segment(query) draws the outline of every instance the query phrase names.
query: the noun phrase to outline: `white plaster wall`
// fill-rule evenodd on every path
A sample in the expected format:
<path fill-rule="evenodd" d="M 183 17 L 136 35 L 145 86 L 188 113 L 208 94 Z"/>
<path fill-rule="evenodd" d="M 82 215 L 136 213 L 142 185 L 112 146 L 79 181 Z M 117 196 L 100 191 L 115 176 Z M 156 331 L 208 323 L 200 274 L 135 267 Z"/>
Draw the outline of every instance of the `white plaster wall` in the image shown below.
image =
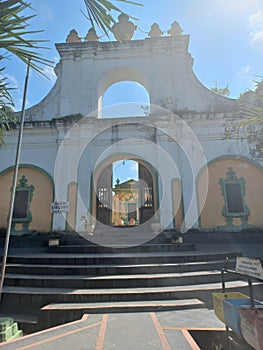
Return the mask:
<path fill-rule="evenodd" d="M 55 131 L 49 128 L 44 130 L 37 127 L 37 128 L 24 129 L 20 159 L 20 164 L 29 164 L 37 166 L 43 169 L 53 177 L 54 164 L 55 162 L 57 152 L 56 133 Z M 16 151 L 18 135 L 18 130 L 11 130 L 5 137 L 6 142 L 8 146 L 8 149 L 3 148 L 0 153 L 0 172 L 7 168 L 14 166 L 15 160 Z"/>
<path fill-rule="evenodd" d="M 136 157 L 144 159 L 158 169 L 169 185 L 159 197 L 165 198 L 165 205 L 162 209 L 161 217 L 162 223 L 166 223 L 172 209 L 172 200 L 170 186 L 172 179 L 181 177 L 184 202 L 184 211 L 187 212 L 195 189 L 190 183 L 195 183 L 195 177 L 203 167 L 203 159 L 199 157 L 203 151 L 208 162 L 219 157 L 228 156 L 240 156 L 250 158 L 249 146 L 246 138 L 233 135 L 230 139 L 226 138 L 225 127 L 231 116 L 211 115 L 196 114 L 191 117 L 187 114 L 183 117 L 198 140 L 199 146 L 193 141 L 189 130 L 177 118 L 161 116 L 144 118 L 102 119 L 87 118 L 84 122 L 77 124 L 66 123 L 62 121 L 55 123 L 29 123 L 25 126 L 20 164 L 33 164 L 43 169 L 53 177 L 55 166 L 59 166 L 56 173 L 55 182 L 56 195 L 55 200 L 60 201 L 67 201 L 67 185 L 73 181 L 79 183 L 80 197 L 89 209 L 90 199 L 90 180 L 96 166 L 109 157 L 119 159 L 128 154 L 132 154 Z M 0 150 L 0 172 L 14 164 L 18 130 L 10 130 L 5 138 L 9 148 Z M 65 229 L 65 218 L 61 215 L 54 215 L 53 230 Z M 197 228 L 197 223 L 192 219 L 197 216 L 197 201 L 192 204 L 186 227 L 189 223 Z M 77 210 L 77 219 L 82 216 L 85 209 L 80 201 Z M 59 148 L 62 144 L 66 151 L 62 156 L 62 162 L 57 160 Z M 157 129 L 156 136 L 152 128 L 148 129 L 148 125 Z M 130 127 L 130 123 L 134 123 L 134 127 Z M 168 163 L 165 159 L 164 155 L 168 157 Z M 96 136 L 95 142 L 90 141 Z M 171 165 L 170 171 L 166 164 Z M 182 152 L 186 152 L 186 157 Z M 71 134 L 67 133 L 71 130 Z"/>
<path fill-rule="evenodd" d="M 21 163 L 35 165 L 47 171 L 55 179 L 56 201 L 67 201 L 67 185 L 73 181 L 79 183 L 80 195 L 77 211 L 77 224 L 85 209 L 81 201 L 88 207 L 90 202 L 90 178 L 97 164 L 114 155 L 120 158 L 122 154 L 131 154 L 140 157 L 153 164 L 160 172 L 164 169 L 166 173 L 164 177 L 168 184 L 164 189 L 163 197 L 165 201 L 161 216 L 162 223 L 166 222 L 172 210 L 171 181 L 175 178 L 181 178 L 183 192 L 185 213 L 191 208 L 185 227 L 197 226 L 198 207 L 195 197 L 195 178 L 204 165 L 203 154 L 208 162 L 223 155 L 251 157 L 246 135 L 226 137 L 225 128 L 229 120 L 234 117 L 226 112 L 235 107 L 235 101 L 220 96 L 204 87 L 197 79 L 192 68 L 193 60 L 188 51 L 189 36 L 184 35 L 175 37 L 166 37 L 127 42 L 123 44 L 116 42 L 101 43 L 87 42 L 58 44 L 57 48 L 61 57 L 60 63 L 56 66 L 57 82 L 50 92 L 40 103 L 26 111 L 26 123 L 23 140 Z M 49 123 L 52 119 L 77 114 L 87 115 L 96 111 L 104 93 L 111 84 L 123 80 L 133 80 L 139 82 L 148 90 L 151 104 L 163 106 L 171 110 L 185 110 L 182 118 L 190 128 L 190 130 L 177 118 L 163 109 L 153 108 L 151 117 L 139 118 L 97 119 L 98 113 L 81 123 L 75 125 L 66 119 Z M 14 162 L 18 130 L 11 130 L 6 137 L 6 141 L 9 146 L 9 150 L 2 149 L 0 153 L 0 171 L 12 166 Z M 54 215 L 53 230 L 65 229 L 65 218 L 61 215 Z M 156 138 L 152 132 L 147 129 L 148 124 L 158 130 Z M 62 144 L 64 152 L 61 159 L 56 158 L 62 154 L 57 152 Z M 164 152 L 171 158 L 171 163 L 165 161 Z M 138 127 L 131 128 L 128 123 L 132 123 Z M 167 133 L 168 137 L 162 137 L 161 132 Z M 42 121 L 30 125 L 30 121 Z M 97 135 L 96 142 L 90 142 Z M 113 145 L 118 137 L 120 142 Z M 181 149 L 177 147 L 176 142 L 180 143 Z M 183 155 L 182 149 L 186 152 L 187 156 Z M 173 162 L 177 165 L 172 168 Z"/>
<path fill-rule="evenodd" d="M 226 129 L 226 125 L 227 125 L 231 116 L 223 116 L 219 114 L 213 118 L 204 120 L 189 121 L 189 125 L 200 142 L 202 148 L 203 148 L 207 162 L 219 157 L 226 156 L 241 156 L 251 158 L 248 140 L 249 134 L 245 133 L 239 132 L 237 127 L 237 131 L 233 131 L 231 135 L 227 135 Z M 235 118 L 235 125 L 241 125 L 242 120 Z"/>
<path fill-rule="evenodd" d="M 126 80 L 134 80 L 139 82 L 148 89 L 151 104 L 158 105 L 163 105 L 168 108 L 188 111 L 215 111 L 234 107 L 235 101 L 218 95 L 203 86 L 196 77 L 192 68 L 193 60 L 188 51 L 189 36 L 185 35 L 174 37 L 166 37 L 129 41 L 122 44 L 117 42 L 106 42 L 100 43 L 86 42 L 59 44 L 57 46 L 61 59 L 56 69 L 58 78 L 55 86 L 42 102 L 26 111 L 26 120 L 50 120 L 56 117 L 78 114 L 87 115 L 97 110 L 102 95 L 109 86 L 117 81 Z M 167 98 L 173 98 L 173 105 L 166 105 Z"/>

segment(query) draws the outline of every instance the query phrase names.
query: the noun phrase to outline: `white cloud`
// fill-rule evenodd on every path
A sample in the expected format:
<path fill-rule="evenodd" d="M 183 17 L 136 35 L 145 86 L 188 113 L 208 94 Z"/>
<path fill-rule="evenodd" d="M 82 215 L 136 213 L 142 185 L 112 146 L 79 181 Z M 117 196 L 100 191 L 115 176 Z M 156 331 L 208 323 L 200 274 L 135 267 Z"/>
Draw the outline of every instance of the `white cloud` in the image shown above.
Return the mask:
<path fill-rule="evenodd" d="M 242 66 L 240 70 L 237 74 L 240 76 L 246 76 L 251 73 L 251 67 L 248 63 L 246 66 Z"/>
<path fill-rule="evenodd" d="M 1 79 L 6 78 L 7 80 L 6 82 L 8 83 L 8 87 L 10 88 L 17 89 L 19 88 L 19 83 L 15 77 L 15 76 L 8 74 L 0 74 L 0 77 Z"/>
<path fill-rule="evenodd" d="M 259 10 L 254 14 L 249 17 L 249 22 L 252 27 L 254 27 L 260 24 L 261 23 L 262 25 L 263 19 L 263 10 L 261 10 L 263 9 Z"/>
<path fill-rule="evenodd" d="M 263 28 L 262 30 L 257 32 L 251 33 L 250 40 L 251 45 L 255 46 L 259 45 L 263 45 Z"/>
<path fill-rule="evenodd" d="M 44 6 L 42 6 L 40 10 L 40 14 L 39 14 L 41 18 L 42 19 L 46 21 L 52 21 L 54 18 L 54 14 L 52 9 L 48 7 Z"/>
<path fill-rule="evenodd" d="M 249 17 L 249 28 L 251 29 L 250 34 L 250 44 L 253 46 L 262 48 L 263 44 L 263 9 L 259 10 L 255 13 Z"/>
<path fill-rule="evenodd" d="M 54 73 L 54 69 L 53 67 L 45 66 L 43 70 L 43 74 L 53 83 L 55 82 L 57 77 L 56 76 L 55 71 Z"/>
<path fill-rule="evenodd" d="M 240 89 L 239 92 L 244 92 L 248 90 L 253 90 L 254 88 L 254 79 L 255 75 L 253 71 L 253 67 L 249 64 L 242 66 L 238 72 L 237 70 L 236 77 L 237 75 L 236 83 L 241 85 L 240 86 L 240 87 L 245 85 L 246 86 L 246 90 L 245 91 L 241 91 L 243 88 Z M 238 98 L 238 95 L 237 96 Z"/>
<path fill-rule="evenodd" d="M 132 163 L 130 167 L 131 172 L 132 171 L 136 171 L 137 173 L 138 169 L 138 163 L 136 162 L 132 162 Z"/>
<path fill-rule="evenodd" d="M 15 77 L 15 76 L 8 74 L 5 75 L 8 80 L 10 83 L 10 87 L 15 88 L 19 88 L 20 84 L 19 83 Z"/>
<path fill-rule="evenodd" d="M 16 112 L 21 111 L 23 102 L 23 98 L 14 98 L 14 105 L 15 103 L 14 111 Z M 29 100 L 26 100 L 26 105 L 25 103 L 26 108 L 28 108 L 32 105 L 31 104 Z"/>

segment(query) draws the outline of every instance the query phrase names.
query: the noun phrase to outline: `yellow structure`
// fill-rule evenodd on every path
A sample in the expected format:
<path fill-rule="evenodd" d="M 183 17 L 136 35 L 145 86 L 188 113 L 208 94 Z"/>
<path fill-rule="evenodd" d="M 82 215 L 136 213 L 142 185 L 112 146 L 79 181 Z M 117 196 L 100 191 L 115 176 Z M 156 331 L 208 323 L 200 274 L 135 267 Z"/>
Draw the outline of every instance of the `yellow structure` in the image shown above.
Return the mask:
<path fill-rule="evenodd" d="M 132 179 L 122 183 L 117 179 L 115 188 L 111 190 L 115 193 L 112 197 L 112 226 L 121 226 L 126 225 L 133 226 L 139 223 L 139 207 L 140 209 L 139 202 L 140 198 L 139 197 L 140 190 L 139 186 L 139 182 Z M 149 193 L 147 200 L 150 201 L 150 195 Z"/>

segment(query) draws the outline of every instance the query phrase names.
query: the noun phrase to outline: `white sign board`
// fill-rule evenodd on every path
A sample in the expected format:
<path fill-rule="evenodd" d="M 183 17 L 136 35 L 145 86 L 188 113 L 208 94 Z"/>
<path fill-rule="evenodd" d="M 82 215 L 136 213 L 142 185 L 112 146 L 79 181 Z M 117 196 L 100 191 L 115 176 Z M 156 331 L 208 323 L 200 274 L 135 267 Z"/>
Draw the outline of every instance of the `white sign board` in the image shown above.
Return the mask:
<path fill-rule="evenodd" d="M 237 257 L 236 266 L 236 271 L 239 273 L 252 277 L 258 278 L 263 280 L 263 270 L 262 266 L 261 261 L 260 259 L 251 258 L 243 257 Z"/>
<path fill-rule="evenodd" d="M 66 213 L 69 212 L 69 202 L 54 202 L 52 203 L 51 204 L 51 213 L 54 214 Z"/>

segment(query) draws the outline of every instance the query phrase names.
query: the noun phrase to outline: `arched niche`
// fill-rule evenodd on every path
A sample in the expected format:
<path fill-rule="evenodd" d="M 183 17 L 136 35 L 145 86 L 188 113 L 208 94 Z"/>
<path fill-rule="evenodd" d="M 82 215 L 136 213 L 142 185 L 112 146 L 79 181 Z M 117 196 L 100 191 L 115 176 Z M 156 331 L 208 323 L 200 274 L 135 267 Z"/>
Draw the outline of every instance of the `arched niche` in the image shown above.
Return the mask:
<path fill-rule="evenodd" d="M 52 177 L 44 169 L 28 164 L 21 164 L 18 173 L 18 179 L 25 177 L 29 186 L 33 186 L 34 190 L 30 204 L 31 219 L 27 228 L 32 231 L 47 232 L 51 231 L 52 227 L 52 215 L 50 209 L 51 204 L 54 199 L 54 185 Z M 6 227 L 8 211 L 9 211 L 11 187 L 12 186 L 13 170 L 13 166 L 0 173 L 0 191 L 2 199 L 0 205 L 0 227 Z M 15 230 L 19 233 L 23 234 L 22 225 L 17 222 Z"/>
<path fill-rule="evenodd" d="M 203 199 L 205 180 L 204 174 L 201 170 L 197 180 L 197 191 L 199 203 L 204 201 L 205 204 L 200 213 L 200 227 L 203 229 L 217 229 L 229 231 L 233 230 L 237 231 L 251 227 L 263 227 L 262 215 L 263 197 L 263 172 L 261 166 L 244 157 L 229 156 L 215 159 L 208 163 L 209 182 L 207 196 Z M 233 215 L 229 209 L 226 213 L 226 207 L 230 200 L 231 195 L 234 196 L 234 206 L 238 208 L 238 198 L 241 197 L 244 207 L 244 212 L 247 208 L 248 214 L 248 222 L 244 223 L 242 219 L 242 215 Z M 223 190 L 222 183 L 226 183 L 232 185 L 240 185 L 240 194 L 231 191 L 228 195 Z M 232 212 L 239 211 L 241 210 L 233 208 Z M 233 173 L 230 178 L 229 172 Z M 229 218 L 231 222 L 229 225 Z"/>

